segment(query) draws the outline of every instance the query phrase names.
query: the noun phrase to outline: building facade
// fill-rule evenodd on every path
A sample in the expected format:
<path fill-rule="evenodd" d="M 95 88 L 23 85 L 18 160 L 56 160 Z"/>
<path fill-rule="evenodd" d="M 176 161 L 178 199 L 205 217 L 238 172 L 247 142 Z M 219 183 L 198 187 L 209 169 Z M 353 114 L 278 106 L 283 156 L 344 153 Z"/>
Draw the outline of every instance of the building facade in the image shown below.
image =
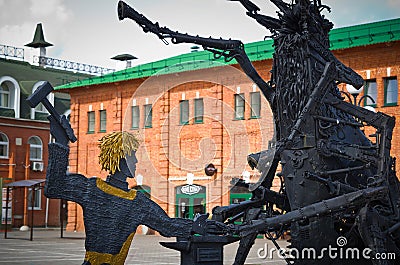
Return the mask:
<path fill-rule="evenodd" d="M 267 149 L 269 142 L 274 136 L 274 126 L 270 109 L 261 92 L 239 69 L 235 62 L 223 63 L 206 52 L 195 52 L 131 68 L 115 73 L 65 85 L 56 88 L 71 95 L 71 123 L 78 137 L 78 143 L 71 144 L 70 171 L 80 173 L 88 177 L 97 176 L 105 179 L 107 172 L 101 171 L 97 159 L 99 152 L 96 142 L 107 132 L 125 130 L 138 134 L 142 143 L 137 153 L 138 159 L 136 178 L 130 184 L 148 192 L 152 198 L 171 216 L 191 218 L 197 213 L 210 212 L 216 206 L 238 202 L 249 197 L 249 192 L 231 188 L 231 178 L 241 178 L 255 182 L 259 177 L 259 173 L 252 170 L 247 164 L 247 155 Z M 332 30 L 331 47 L 337 58 L 360 74 L 365 80 L 364 92 L 358 97 L 361 105 L 371 105 L 377 110 L 397 117 L 393 140 L 392 156 L 400 156 L 400 132 L 398 98 L 398 77 L 400 73 L 400 19 L 379 22 Z M 266 80 L 270 79 L 273 49 L 271 40 L 245 45 L 246 51 L 261 76 Z M 83 230 L 82 209 L 72 202 L 68 204 L 68 230 Z M 207 176 L 204 172 L 204 167 L 212 163 L 218 171 L 214 176 Z M 346 86 L 340 84 L 339 89 L 346 91 Z M 279 177 L 274 185 L 279 188 Z"/>
<path fill-rule="evenodd" d="M 5 224 L 6 191 L 5 185 L 22 180 L 45 179 L 48 156 L 48 144 L 51 140 L 49 123 L 47 119 L 49 113 L 41 104 L 34 108 L 30 108 L 26 101 L 27 97 L 33 93 L 44 81 L 48 81 L 54 86 L 60 85 L 88 77 L 89 75 L 48 68 L 32 65 L 19 59 L 11 58 L 0 58 L 0 184 L 3 188 L 2 197 L 2 209 L 1 216 L 2 224 Z M 33 210 L 34 212 L 34 226 L 60 226 L 60 200 L 48 200 L 44 195 L 42 189 L 35 190 L 33 201 L 31 188 L 19 188 L 11 191 L 7 223 L 17 228 L 30 223 Z M 70 98 L 68 94 L 62 93 L 53 93 L 48 96 L 49 101 L 53 104 L 59 113 L 69 116 L 70 111 L 69 106 Z"/>

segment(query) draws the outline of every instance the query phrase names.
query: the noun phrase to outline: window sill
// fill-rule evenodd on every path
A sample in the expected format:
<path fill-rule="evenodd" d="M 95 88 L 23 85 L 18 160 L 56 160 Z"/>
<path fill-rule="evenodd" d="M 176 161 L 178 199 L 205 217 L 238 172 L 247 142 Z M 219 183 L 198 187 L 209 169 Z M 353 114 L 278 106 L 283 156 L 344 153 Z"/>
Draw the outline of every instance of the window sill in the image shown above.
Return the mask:
<path fill-rule="evenodd" d="M 386 103 L 386 104 L 381 107 L 396 107 L 399 105 L 396 103 L 389 103 L 391 104 Z"/>
<path fill-rule="evenodd" d="M 100 130 L 99 133 L 106 133 L 106 130 Z"/>
<path fill-rule="evenodd" d="M 144 129 L 151 129 L 153 127 L 151 126 L 145 126 Z"/>
<path fill-rule="evenodd" d="M 194 121 L 193 125 L 194 124 L 204 124 L 204 121 Z"/>
<path fill-rule="evenodd" d="M 243 118 L 235 118 L 232 120 L 236 121 L 245 120 L 244 116 Z"/>
<path fill-rule="evenodd" d="M 138 130 L 140 128 L 138 127 L 131 127 L 131 130 Z"/>
<path fill-rule="evenodd" d="M 248 119 L 250 120 L 257 119 L 261 119 L 261 116 L 253 116 Z"/>
<path fill-rule="evenodd" d="M 96 132 L 92 131 L 88 131 L 87 134 L 94 134 Z"/>

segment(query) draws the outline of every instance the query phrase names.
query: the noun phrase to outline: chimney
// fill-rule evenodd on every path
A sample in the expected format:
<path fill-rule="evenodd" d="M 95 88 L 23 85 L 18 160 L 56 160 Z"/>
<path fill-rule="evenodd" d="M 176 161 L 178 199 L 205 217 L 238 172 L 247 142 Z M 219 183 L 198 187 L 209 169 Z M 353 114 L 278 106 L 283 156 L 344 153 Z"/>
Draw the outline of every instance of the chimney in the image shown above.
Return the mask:
<path fill-rule="evenodd" d="M 121 61 L 126 61 L 126 69 L 131 67 L 131 61 L 135 59 L 139 59 L 138 58 L 130 54 L 119 54 L 121 55 L 117 55 L 111 58 L 111 59 Z"/>

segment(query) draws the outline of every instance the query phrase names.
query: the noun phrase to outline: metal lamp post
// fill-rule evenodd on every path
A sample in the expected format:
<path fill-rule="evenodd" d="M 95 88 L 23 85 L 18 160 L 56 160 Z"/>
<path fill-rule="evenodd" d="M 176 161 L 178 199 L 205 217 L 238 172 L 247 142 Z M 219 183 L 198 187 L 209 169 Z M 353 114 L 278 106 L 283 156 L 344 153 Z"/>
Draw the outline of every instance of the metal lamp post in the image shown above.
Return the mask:
<path fill-rule="evenodd" d="M 357 106 L 361 106 L 362 102 L 364 99 L 368 99 L 374 104 L 376 103 L 374 99 L 369 95 L 366 94 L 364 95 L 359 99 L 357 99 L 360 93 L 361 94 L 363 91 L 364 87 L 359 88 L 361 89 L 357 89 L 353 86 L 348 84 L 346 86 L 347 92 L 342 90 L 340 92 L 348 98 L 349 102 Z M 375 108 L 374 108 L 371 106 L 366 106 L 363 108 L 365 108 L 373 112 L 376 112 Z"/>

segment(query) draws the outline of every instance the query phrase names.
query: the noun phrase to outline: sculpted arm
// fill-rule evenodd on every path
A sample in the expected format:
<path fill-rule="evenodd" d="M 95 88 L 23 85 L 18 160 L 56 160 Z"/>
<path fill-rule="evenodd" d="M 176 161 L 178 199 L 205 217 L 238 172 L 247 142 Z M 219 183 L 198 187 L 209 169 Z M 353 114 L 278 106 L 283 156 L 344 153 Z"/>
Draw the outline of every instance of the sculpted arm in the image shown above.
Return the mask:
<path fill-rule="evenodd" d="M 153 201 L 149 199 L 144 195 L 138 191 L 136 199 L 136 204 L 139 209 L 138 211 L 141 216 L 141 223 L 149 227 L 154 230 L 158 231 L 162 236 L 169 237 L 188 237 L 191 233 L 192 229 L 193 221 L 189 219 L 177 218 L 170 218 L 160 206 Z"/>
<path fill-rule="evenodd" d="M 48 198 L 56 198 L 63 199 L 76 202 L 79 204 L 83 204 L 87 193 L 88 184 L 88 180 L 85 176 L 78 174 L 67 174 L 68 159 L 69 151 L 69 147 L 66 146 L 59 143 L 50 143 L 49 146 L 49 162 L 46 174 L 46 181 L 44 190 L 45 194 Z"/>

